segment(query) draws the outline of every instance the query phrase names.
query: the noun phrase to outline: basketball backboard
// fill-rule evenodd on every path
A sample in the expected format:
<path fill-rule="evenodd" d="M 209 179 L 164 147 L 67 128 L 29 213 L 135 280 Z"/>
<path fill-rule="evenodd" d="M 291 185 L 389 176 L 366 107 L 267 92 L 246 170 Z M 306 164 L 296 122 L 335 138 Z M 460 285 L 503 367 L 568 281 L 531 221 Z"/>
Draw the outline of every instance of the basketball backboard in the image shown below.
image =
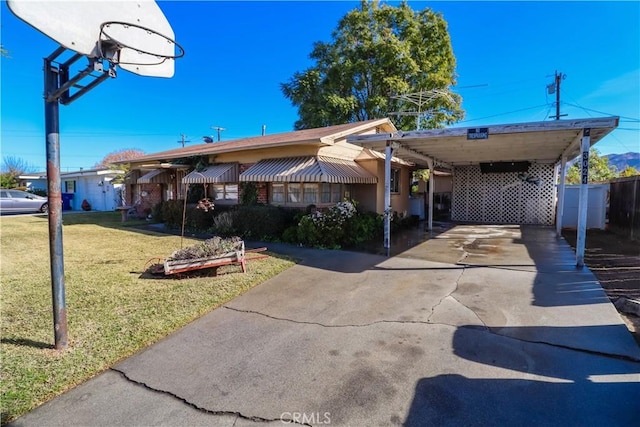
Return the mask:
<path fill-rule="evenodd" d="M 154 0 L 93 0 L 59 1 L 7 0 L 8 7 L 19 18 L 68 49 L 93 58 L 103 58 L 117 64 L 123 69 L 140 75 L 160 77 L 172 77 L 174 73 L 174 58 L 182 56 L 183 52 L 181 47 L 175 43 L 173 30 L 161 9 Z"/>

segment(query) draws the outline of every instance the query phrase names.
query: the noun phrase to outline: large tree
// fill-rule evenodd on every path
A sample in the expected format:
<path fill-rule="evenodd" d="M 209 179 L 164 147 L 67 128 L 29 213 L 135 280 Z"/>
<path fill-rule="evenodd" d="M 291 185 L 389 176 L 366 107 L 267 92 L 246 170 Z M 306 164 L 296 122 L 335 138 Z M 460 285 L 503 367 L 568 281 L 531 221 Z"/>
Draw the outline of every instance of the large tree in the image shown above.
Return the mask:
<path fill-rule="evenodd" d="M 601 156 L 598 150 L 592 147 L 589 154 L 589 161 L 588 182 L 593 183 L 604 182 L 619 176 L 617 169 L 615 166 L 609 164 L 607 158 Z M 581 165 L 579 159 L 568 168 L 565 182 L 568 184 L 581 184 Z"/>
<path fill-rule="evenodd" d="M 138 149 L 124 149 L 115 151 L 108 154 L 99 162 L 94 165 L 94 168 L 98 169 L 103 168 L 108 168 L 112 166 L 114 162 L 119 162 L 128 160 L 132 160 L 138 157 L 145 155 L 145 153 Z M 121 169 L 120 167 L 117 168 Z"/>
<path fill-rule="evenodd" d="M 316 64 L 303 72 L 296 72 L 289 82 L 281 85 L 283 93 L 298 108 L 299 120 L 294 124 L 296 130 L 386 117 L 393 112 L 409 112 L 409 114 L 392 117 L 397 128 L 407 130 L 416 128 L 416 117 L 410 113 L 419 111 L 416 104 L 401 98 L 403 94 L 424 93 L 429 101 L 419 100 L 421 112 L 427 111 L 420 124 L 421 128 L 441 127 L 463 118 L 460 96 L 451 92 L 450 87 L 455 84 L 455 60 L 446 23 L 442 15 L 427 8 L 416 13 L 405 1 L 396 7 L 376 2 L 362 1 L 360 8 L 350 11 L 340 20 L 330 43 L 316 42 L 310 55 Z"/>
<path fill-rule="evenodd" d="M 5 188 L 11 188 L 16 186 L 18 182 L 18 176 L 29 173 L 34 173 L 36 168 L 23 159 L 15 156 L 5 156 L 2 161 L 2 165 L 0 167 L 0 187 Z"/>

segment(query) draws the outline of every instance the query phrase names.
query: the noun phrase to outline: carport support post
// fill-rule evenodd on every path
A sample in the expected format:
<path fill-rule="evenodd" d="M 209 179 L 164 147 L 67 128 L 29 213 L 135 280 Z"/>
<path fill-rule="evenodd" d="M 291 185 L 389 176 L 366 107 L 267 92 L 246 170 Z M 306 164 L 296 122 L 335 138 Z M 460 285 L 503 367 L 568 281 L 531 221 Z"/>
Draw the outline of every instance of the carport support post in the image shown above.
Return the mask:
<path fill-rule="evenodd" d="M 429 204 L 428 221 L 428 230 L 431 231 L 433 227 L 433 212 L 434 190 L 435 184 L 434 165 L 433 160 L 428 161 L 429 175 L 429 184 L 428 195 L 429 201 L 428 206 Z"/>
<path fill-rule="evenodd" d="M 564 205 L 565 191 L 566 169 L 567 157 L 563 154 L 561 159 L 559 180 L 558 191 L 558 197 L 556 217 L 556 228 L 557 236 L 561 238 L 562 224 Z"/>
<path fill-rule="evenodd" d="M 55 349 L 60 350 L 66 349 L 68 344 L 64 273 L 62 226 L 62 210 L 60 164 L 59 121 L 59 101 L 57 97 L 50 99 L 50 95 L 56 92 L 59 87 L 58 69 L 51 63 L 59 54 L 58 50 L 44 61 L 44 80 L 46 151 L 48 194 L 48 211 L 50 262 L 52 290 Z"/>
<path fill-rule="evenodd" d="M 590 137 L 590 127 L 583 129 L 583 137 L 581 143 L 581 180 L 579 197 L 577 233 L 576 250 L 576 263 L 577 267 L 584 267 L 584 262 L 586 235 L 586 231 L 588 199 L 588 183 L 589 161 Z"/>
<path fill-rule="evenodd" d="M 387 141 L 385 151 L 385 177 L 384 200 L 384 240 L 383 245 L 388 256 L 390 252 L 390 238 L 391 212 L 391 196 L 390 192 L 391 186 L 391 161 L 393 154 L 393 141 Z"/>

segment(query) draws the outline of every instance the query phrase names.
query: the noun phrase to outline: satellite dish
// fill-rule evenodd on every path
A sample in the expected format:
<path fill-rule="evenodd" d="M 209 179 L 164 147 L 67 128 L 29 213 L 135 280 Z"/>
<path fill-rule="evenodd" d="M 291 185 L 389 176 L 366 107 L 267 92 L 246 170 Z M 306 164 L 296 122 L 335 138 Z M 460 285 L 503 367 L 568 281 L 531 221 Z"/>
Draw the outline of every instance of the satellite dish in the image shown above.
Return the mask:
<path fill-rule="evenodd" d="M 203 136 L 202 138 L 205 143 L 213 143 L 214 141 L 212 137 L 208 136 Z"/>

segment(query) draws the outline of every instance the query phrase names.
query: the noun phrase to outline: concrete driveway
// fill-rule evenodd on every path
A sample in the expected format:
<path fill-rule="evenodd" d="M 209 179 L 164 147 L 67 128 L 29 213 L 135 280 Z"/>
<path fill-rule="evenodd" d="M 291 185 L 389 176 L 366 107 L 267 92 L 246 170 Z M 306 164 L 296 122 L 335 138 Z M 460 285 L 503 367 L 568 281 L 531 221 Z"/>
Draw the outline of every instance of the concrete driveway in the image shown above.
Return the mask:
<path fill-rule="evenodd" d="M 633 425 L 640 420 L 640 350 L 589 269 L 576 270 L 574 254 L 564 240 L 557 240 L 551 227 L 457 226 L 393 257 L 341 251 L 324 251 L 269 244 L 270 250 L 300 258 L 300 263 L 106 372 L 18 419 L 13 425 L 274 425 L 293 424 L 349 426 L 400 425 Z"/>

